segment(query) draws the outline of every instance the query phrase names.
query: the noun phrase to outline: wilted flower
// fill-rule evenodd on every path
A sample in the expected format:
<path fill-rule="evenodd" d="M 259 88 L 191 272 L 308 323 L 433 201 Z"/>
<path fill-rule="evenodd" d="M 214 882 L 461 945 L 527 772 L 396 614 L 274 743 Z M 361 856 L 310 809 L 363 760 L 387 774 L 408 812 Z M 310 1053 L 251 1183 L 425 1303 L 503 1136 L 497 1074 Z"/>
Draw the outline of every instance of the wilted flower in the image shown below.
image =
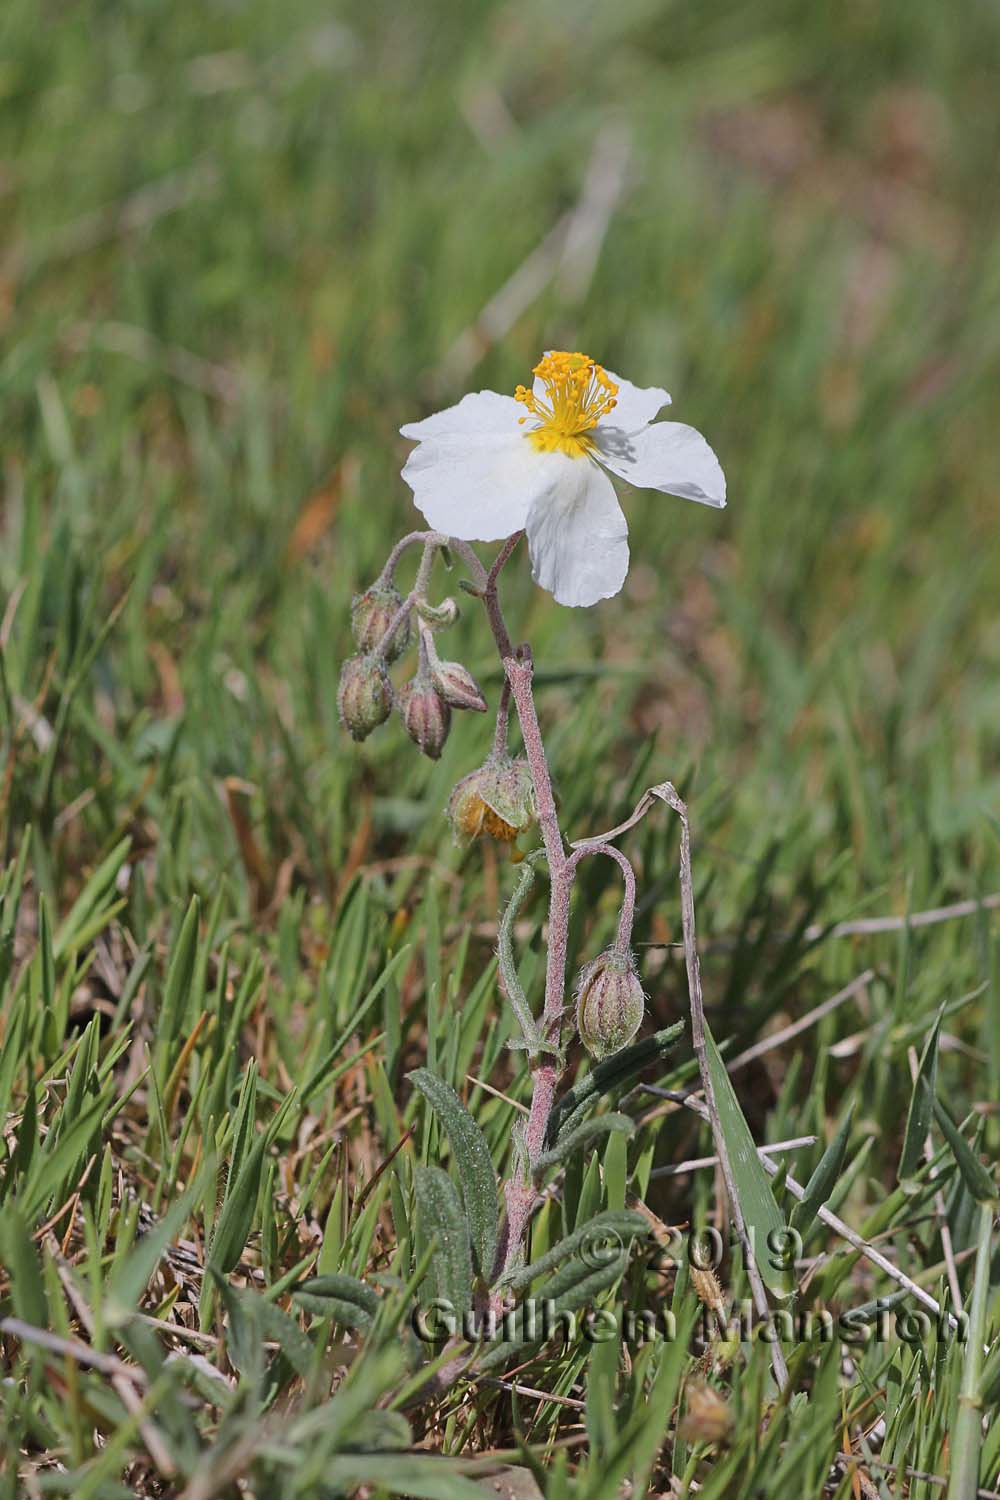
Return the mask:
<path fill-rule="evenodd" d="M 563 605 L 586 606 L 619 593 L 628 570 L 628 526 L 605 470 L 641 488 L 651 488 L 717 507 L 725 506 L 726 482 L 716 456 L 700 433 L 685 424 L 653 421 L 670 399 L 665 389 L 637 387 L 605 370 L 586 354 L 550 350 L 535 368 L 532 390 L 519 385 L 513 397 L 489 391 L 467 394 L 457 405 L 402 428 L 402 435 L 419 443 L 402 470 L 419 508 L 433 528 L 463 540 L 495 541 L 526 529 L 534 579 Z"/>
<path fill-rule="evenodd" d="M 503 842 L 512 842 L 536 821 L 537 814 L 533 784 L 527 761 L 494 752 L 481 767 L 465 776 L 455 787 L 449 800 L 447 811 L 456 837 L 471 839 L 486 833 Z"/>
<path fill-rule="evenodd" d="M 435 760 L 440 757 L 450 730 L 451 710 L 437 690 L 429 673 L 421 669 L 413 679 L 403 685 L 397 692 L 397 706 L 407 733 L 425 755 Z"/>
<path fill-rule="evenodd" d="M 733 1415 L 729 1405 L 721 1394 L 710 1385 L 700 1382 L 689 1384 L 686 1391 L 686 1412 L 679 1428 L 679 1434 L 687 1443 L 712 1442 L 725 1441 L 733 1427 Z"/>
<path fill-rule="evenodd" d="M 448 661 L 435 661 L 431 669 L 435 687 L 443 699 L 451 708 L 484 712 L 488 709 L 485 696 L 473 677 L 461 663 Z"/>
<path fill-rule="evenodd" d="M 387 631 L 403 602 L 401 594 L 393 585 L 378 581 L 354 598 L 352 605 L 352 627 L 355 639 L 361 651 L 367 653 L 375 651 L 382 643 Z M 411 639 L 411 625 L 407 616 L 395 631 L 384 653 L 386 661 L 393 662 L 406 651 Z"/>
<path fill-rule="evenodd" d="M 338 708 L 342 721 L 355 740 L 362 741 L 390 715 L 394 692 L 382 661 L 372 655 L 356 655 L 345 662 L 341 670 L 338 691 Z"/>
<path fill-rule="evenodd" d="M 599 1060 L 620 1050 L 632 1040 L 639 1028 L 644 1014 L 645 998 L 631 954 L 611 947 L 584 966 L 577 980 L 577 1027 L 586 1049 Z"/>

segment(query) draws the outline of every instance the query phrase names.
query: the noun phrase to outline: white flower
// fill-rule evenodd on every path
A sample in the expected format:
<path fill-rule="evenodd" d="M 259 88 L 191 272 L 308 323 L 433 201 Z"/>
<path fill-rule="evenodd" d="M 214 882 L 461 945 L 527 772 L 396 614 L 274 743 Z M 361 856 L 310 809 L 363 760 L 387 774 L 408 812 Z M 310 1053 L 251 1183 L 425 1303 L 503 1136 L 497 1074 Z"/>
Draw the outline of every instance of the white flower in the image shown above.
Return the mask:
<path fill-rule="evenodd" d="M 526 529 L 534 579 L 563 605 L 586 606 L 619 593 L 628 570 L 628 527 L 605 469 L 641 488 L 655 489 L 719 508 L 725 506 L 725 478 L 716 456 L 699 432 L 687 425 L 653 420 L 671 398 L 660 388 L 640 389 L 581 354 L 549 351 L 536 368 L 532 391 L 520 385 L 512 398 L 488 390 L 466 395 L 457 405 L 401 429 L 402 435 L 417 442 L 402 472 L 431 528 L 462 540 L 493 541 Z"/>

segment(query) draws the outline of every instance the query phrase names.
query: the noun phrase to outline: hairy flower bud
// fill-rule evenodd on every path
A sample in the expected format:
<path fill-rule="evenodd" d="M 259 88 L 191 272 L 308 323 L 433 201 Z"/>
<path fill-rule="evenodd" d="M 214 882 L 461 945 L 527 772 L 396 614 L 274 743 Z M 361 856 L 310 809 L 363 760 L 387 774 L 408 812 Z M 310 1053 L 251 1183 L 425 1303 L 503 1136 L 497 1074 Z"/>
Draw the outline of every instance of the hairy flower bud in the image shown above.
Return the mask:
<path fill-rule="evenodd" d="M 504 754 L 493 754 L 482 766 L 465 777 L 456 785 L 449 800 L 448 815 L 457 838 L 473 838 L 486 834 L 504 842 L 513 842 L 519 834 L 534 824 L 537 818 L 534 789 L 527 761 Z"/>
<path fill-rule="evenodd" d="M 611 948 L 586 964 L 577 980 L 577 1024 L 580 1036 L 587 1050 L 599 1060 L 619 1051 L 632 1040 L 639 1028 L 644 1014 L 645 997 L 630 954 Z"/>
<path fill-rule="evenodd" d="M 416 605 L 417 611 L 421 618 L 433 627 L 446 628 L 455 624 L 459 617 L 459 608 L 454 598 L 446 597 L 437 605 L 432 605 L 425 599 L 418 600 Z"/>
<path fill-rule="evenodd" d="M 354 598 L 352 605 L 352 630 L 360 650 L 365 653 L 372 652 L 380 646 L 392 621 L 403 603 L 402 597 L 394 585 L 377 582 Z M 411 625 L 408 617 L 397 628 L 385 651 L 385 659 L 390 662 L 395 661 L 409 646 L 411 638 Z"/>
<path fill-rule="evenodd" d="M 487 702 L 478 684 L 462 664 L 450 661 L 437 661 L 432 670 L 435 687 L 445 702 L 452 708 L 486 712 Z"/>
<path fill-rule="evenodd" d="M 450 729 L 451 713 L 449 706 L 440 695 L 428 673 L 420 670 L 415 677 L 400 688 L 397 695 L 397 705 L 407 733 L 425 755 L 435 760 L 440 757 Z"/>
<path fill-rule="evenodd" d="M 340 716 L 345 726 L 355 740 L 362 741 L 389 716 L 393 702 L 392 687 L 382 661 L 370 655 L 356 655 L 346 661 L 341 670 L 337 699 Z"/>

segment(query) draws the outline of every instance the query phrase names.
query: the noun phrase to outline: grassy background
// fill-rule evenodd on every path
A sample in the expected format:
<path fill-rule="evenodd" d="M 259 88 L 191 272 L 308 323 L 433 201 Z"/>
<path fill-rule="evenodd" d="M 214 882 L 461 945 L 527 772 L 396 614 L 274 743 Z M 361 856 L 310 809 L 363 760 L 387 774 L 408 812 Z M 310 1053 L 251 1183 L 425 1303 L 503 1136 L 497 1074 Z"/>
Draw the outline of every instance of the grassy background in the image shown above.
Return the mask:
<path fill-rule="evenodd" d="M 453 849 L 441 813 L 450 787 L 489 748 L 488 724 L 459 721 L 439 765 L 422 762 L 393 725 L 356 750 L 336 724 L 336 672 L 349 647 L 348 602 L 412 519 L 397 426 L 477 387 L 511 390 L 546 346 L 582 348 L 637 382 L 667 385 L 677 418 L 705 431 L 728 471 L 731 506 L 720 515 L 655 494 L 626 496 L 635 563 L 622 596 L 587 613 L 560 610 L 511 567 L 507 613 L 538 658 L 542 720 L 571 837 L 614 823 L 646 783 L 671 777 L 691 799 L 709 1014 L 716 1034 L 741 1049 L 874 966 L 866 994 L 740 1078 L 740 1099 L 759 1139 L 819 1135 L 794 1161 L 801 1181 L 853 1098 L 852 1152 L 873 1139 L 841 1209 L 859 1228 L 893 1190 L 911 1086 L 907 1056 L 947 1004 L 938 1087 L 960 1118 L 977 1105 L 994 1154 L 1000 1077 L 1000 947 L 988 915 L 878 938 L 809 939 L 808 923 L 924 908 L 1000 889 L 1000 627 L 994 443 L 1000 261 L 990 184 L 1000 134 L 993 98 L 998 19 L 987 7 L 857 2 L 828 15 L 776 0 L 683 9 L 648 0 L 401 6 L 82 4 L 56 10 L 8 0 L 0 31 L 3 719 L 0 837 L 7 866 L 2 949 L 7 1226 L 1 1298 L 23 1320 L 139 1362 L 144 1422 L 103 1372 L 7 1338 L 5 1493 L 228 1495 L 240 1475 L 261 1495 L 335 1493 L 359 1481 L 441 1496 L 463 1479 L 345 1455 L 357 1411 L 406 1399 L 407 1357 L 383 1321 L 335 1419 L 323 1323 L 301 1368 L 268 1378 L 225 1346 L 224 1308 L 200 1274 L 250 1139 L 261 1143 L 229 1273 L 288 1311 L 281 1278 L 297 1267 L 410 1276 L 409 1168 L 438 1147 L 401 1074 L 428 1058 L 467 1096 L 500 1158 L 513 1115 L 466 1074 L 523 1097 L 490 973 L 491 927 L 512 876 L 493 856 Z M 819 1493 L 833 1452 L 885 1420 L 872 1452 L 941 1475 L 961 1359 L 894 1348 L 838 1390 L 835 1365 L 803 1356 L 792 1399 L 760 1437 L 767 1361 L 745 1350 L 718 1379 L 735 1412 L 729 1448 L 666 1447 L 655 1478 L 750 1494 L 760 1460 L 773 1494 Z M 578 1439 L 585 1422 L 596 1446 L 643 1404 L 666 1356 L 658 1351 L 618 1375 L 603 1355 L 586 1412 L 481 1389 L 409 1408 L 410 1438 L 458 1457 L 510 1448 L 517 1430 L 547 1453 L 549 1493 L 601 1494 Z M 654 819 L 630 844 L 641 873 L 640 944 L 677 940 L 676 835 Z M 628 1151 L 633 1173 L 706 1149 L 693 1116 L 651 1119 Z M 940 1224 L 901 1205 L 887 1210 L 891 1256 L 940 1278 Z M 571 958 L 588 958 L 611 931 L 617 894 L 608 870 L 584 879 Z M 652 1022 L 684 1014 L 683 970 L 672 947 L 642 947 Z M 708 1211 L 706 1174 L 652 1186 L 648 1201 L 668 1224 Z M 493 697 L 498 683 L 484 623 L 470 607 L 450 639 Z M 194 1181 L 158 1245 L 188 1246 L 189 1270 L 136 1263 L 142 1233 Z M 574 1399 L 586 1350 L 523 1377 Z M 860 1303 L 888 1285 L 844 1258 L 841 1297 Z M 178 1361 L 160 1369 L 161 1347 L 209 1358 L 230 1386 Z M 656 1446 L 673 1427 L 670 1401 L 638 1429 Z M 138 1306 L 192 1336 L 152 1332 L 120 1311 Z M 968 1203 L 949 1200 L 957 1253 L 969 1246 Z M 362 1195 L 406 1124 L 417 1131 L 367 1196 Z M 281 1444 L 274 1397 L 298 1413 Z M 538 975 L 538 905 L 524 975 Z M 996 1440 L 980 1477 L 997 1479 Z M 810 1254 L 840 1249 L 823 1230 Z"/>

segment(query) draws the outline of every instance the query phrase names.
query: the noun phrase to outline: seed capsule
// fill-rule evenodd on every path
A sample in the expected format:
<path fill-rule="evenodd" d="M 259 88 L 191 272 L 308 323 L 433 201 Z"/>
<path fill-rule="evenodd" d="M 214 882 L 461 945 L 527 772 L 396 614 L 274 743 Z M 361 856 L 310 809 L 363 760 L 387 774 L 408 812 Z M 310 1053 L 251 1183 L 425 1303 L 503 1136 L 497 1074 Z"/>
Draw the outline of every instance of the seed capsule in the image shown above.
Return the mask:
<path fill-rule="evenodd" d="M 439 694 L 451 708 L 485 712 L 487 708 L 487 702 L 478 684 L 462 664 L 450 661 L 442 662 L 438 661 L 433 668 L 433 680 Z"/>
<path fill-rule="evenodd" d="M 457 839 L 471 839 L 485 834 L 502 841 L 511 842 L 535 823 L 537 816 L 534 789 L 527 761 L 503 755 L 491 755 L 483 765 L 462 779 L 452 791 L 447 812 Z"/>
<path fill-rule="evenodd" d="M 352 600 L 352 628 L 356 642 L 363 653 L 373 652 L 380 646 L 391 623 L 403 602 L 402 597 L 394 586 L 377 582 Z M 385 651 L 385 660 L 393 662 L 404 653 L 411 641 L 411 624 L 408 616 L 395 631 Z"/>
<path fill-rule="evenodd" d="M 400 688 L 397 695 L 397 705 L 407 733 L 425 755 L 435 760 L 440 757 L 450 730 L 451 710 L 437 690 L 431 677 L 425 672 L 419 672 L 416 676 Z"/>
<path fill-rule="evenodd" d="M 639 1028 L 644 1014 L 645 997 L 630 954 L 610 948 L 584 966 L 577 981 L 577 1024 L 580 1036 L 587 1050 L 598 1060 L 620 1051 L 632 1040 Z"/>

